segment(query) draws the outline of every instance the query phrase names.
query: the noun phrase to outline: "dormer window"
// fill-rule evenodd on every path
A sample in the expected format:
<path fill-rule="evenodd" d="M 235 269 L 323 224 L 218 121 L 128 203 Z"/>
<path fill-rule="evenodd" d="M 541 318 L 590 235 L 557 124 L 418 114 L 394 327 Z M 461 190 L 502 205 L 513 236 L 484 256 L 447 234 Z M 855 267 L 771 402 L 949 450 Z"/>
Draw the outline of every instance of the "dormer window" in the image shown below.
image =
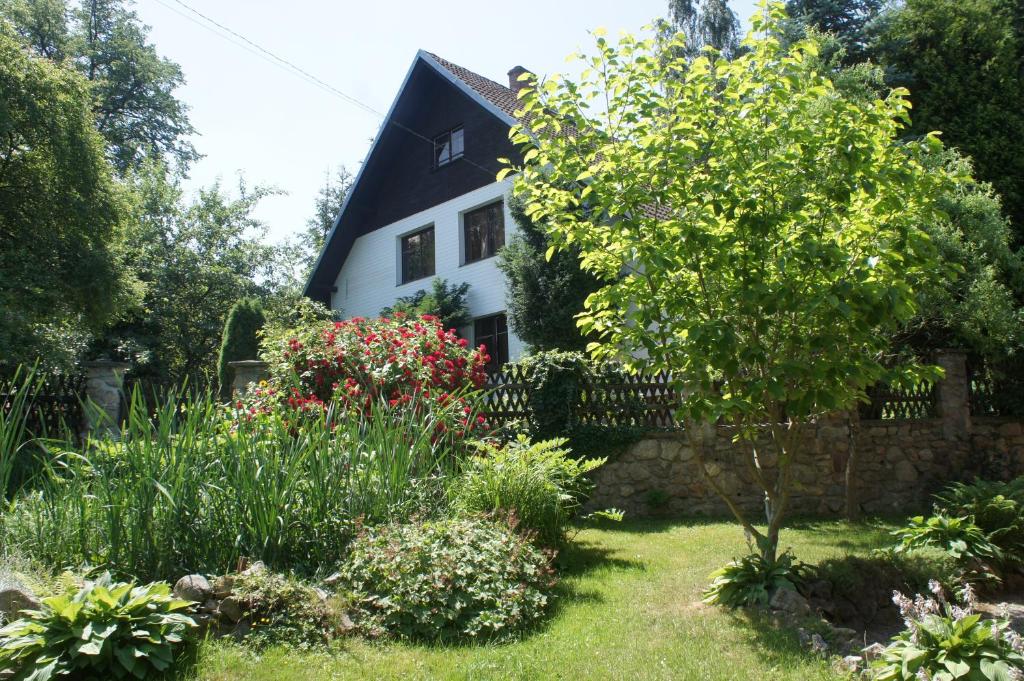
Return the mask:
<path fill-rule="evenodd" d="M 434 138 L 434 167 L 439 168 L 463 156 L 464 152 L 464 134 L 462 126 L 458 126 Z"/>

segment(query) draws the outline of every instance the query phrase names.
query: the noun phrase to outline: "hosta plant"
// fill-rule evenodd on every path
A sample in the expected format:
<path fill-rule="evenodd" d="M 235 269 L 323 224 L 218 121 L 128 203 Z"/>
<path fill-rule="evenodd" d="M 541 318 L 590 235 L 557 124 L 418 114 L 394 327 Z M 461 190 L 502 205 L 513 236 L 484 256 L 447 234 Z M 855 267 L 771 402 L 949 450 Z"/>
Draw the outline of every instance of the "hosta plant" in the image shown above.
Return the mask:
<path fill-rule="evenodd" d="M 777 589 L 795 589 L 803 581 L 802 574 L 805 568 L 788 550 L 772 561 L 767 560 L 758 554 L 752 554 L 731 562 L 711 575 L 712 583 L 704 593 L 704 602 L 722 605 L 730 607 L 766 606 Z"/>
<path fill-rule="evenodd" d="M 170 586 L 161 582 L 138 586 L 132 583 L 113 583 L 108 573 L 95 581 L 87 582 L 78 592 L 44 598 L 40 610 L 26 612 L 24 617 L 0 629 L 0 669 L 14 671 L 13 681 L 47 681 L 51 679 L 145 679 L 160 676 L 174 665 L 177 651 L 196 622 L 182 612 L 191 604 L 172 596 Z"/>
<path fill-rule="evenodd" d="M 1011 481 L 992 481 L 976 480 L 971 483 L 953 483 L 935 497 L 935 512 L 953 516 L 970 516 L 991 542 L 1001 549 L 1005 563 L 1024 563 L 1024 476 Z"/>
<path fill-rule="evenodd" d="M 1024 640 L 1011 628 L 1007 619 L 985 620 L 974 611 L 974 595 L 969 585 L 962 592 L 963 603 L 958 605 L 948 602 L 939 583 L 934 581 L 929 585 L 932 593 L 929 597 L 919 595 L 911 599 L 896 591 L 893 598 L 905 621 L 905 630 L 896 636 L 873 666 L 875 681 L 952 681 L 957 678 L 975 681 L 1016 681 L 1024 677 Z"/>
<path fill-rule="evenodd" d="M 927 546 L 941 548 L 960 561 L 982 563 L 1002 557 L 1001 549 L 989 540 L 984 531 L 976 525 L 972 517 L 952 517 L 940 513 L 930 517 L 918 516 L 910 518 L 906 526 L 893 533 L 899 541 L 896 551 L 901 552 Z"/>
<path fill-rule="evenodd" d="M 369 530 L 353 542 L 349 559 L 341 571 L 340 587 L 349 600 L 357 627 L 371 635 L 388 635 L 416 639 L 503 638 L 524 629 L 542 617 L 549 603 L 549 593 L 555 581 L 548 556 L 504 526 L 487 520 L 461 519 L 387 526 Z"/>

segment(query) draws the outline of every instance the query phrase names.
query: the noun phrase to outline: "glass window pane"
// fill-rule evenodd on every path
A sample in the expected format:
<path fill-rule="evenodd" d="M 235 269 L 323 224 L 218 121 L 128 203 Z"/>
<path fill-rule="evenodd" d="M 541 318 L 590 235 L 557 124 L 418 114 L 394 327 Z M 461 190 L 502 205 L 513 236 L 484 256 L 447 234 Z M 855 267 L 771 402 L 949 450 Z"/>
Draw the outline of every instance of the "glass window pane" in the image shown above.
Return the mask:
<path fill-rule="evenodd" d="M 451 158 L 453 159 L 461 157 L 464 152 L 464 136 L 463 129 L 461 127 L 454 129 L 451 133 Z"/>
<path fill-rule="evenodd" d="M 431 276 L 435 273 L 434 253 L 434 229 L 431 227 L 416 233 L 403 237 L 401 244 L 401 260 L 402 274 L 401 279 L 403 283 L 424 277 Z"/>
<path fill-rule="evenodd" d="M 435 166 L 440 166 L 450 162 L 450 135 L 447 133 L 437 137 L 434 142 Z"/>
<path fill-rule="evenodd" d="M 495 255 L 504 244 L 504 236 L 503 205 L 501 201 L 464 214 L 464 228 L 465 262 L 468 263 Z"/>

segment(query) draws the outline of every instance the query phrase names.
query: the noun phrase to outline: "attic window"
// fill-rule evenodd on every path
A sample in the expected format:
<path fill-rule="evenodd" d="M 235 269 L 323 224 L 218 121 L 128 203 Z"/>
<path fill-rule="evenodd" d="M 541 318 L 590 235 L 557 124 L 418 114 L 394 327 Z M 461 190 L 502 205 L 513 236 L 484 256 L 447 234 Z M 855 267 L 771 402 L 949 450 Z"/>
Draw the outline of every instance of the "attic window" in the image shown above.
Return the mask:
<path fill-rule="evenodd" d="M 464 135 L 462 126 L 458 126 L 434 138 L 434 167 L 437 168 L 445 165 L 463 156 L 464 152 Z"/>

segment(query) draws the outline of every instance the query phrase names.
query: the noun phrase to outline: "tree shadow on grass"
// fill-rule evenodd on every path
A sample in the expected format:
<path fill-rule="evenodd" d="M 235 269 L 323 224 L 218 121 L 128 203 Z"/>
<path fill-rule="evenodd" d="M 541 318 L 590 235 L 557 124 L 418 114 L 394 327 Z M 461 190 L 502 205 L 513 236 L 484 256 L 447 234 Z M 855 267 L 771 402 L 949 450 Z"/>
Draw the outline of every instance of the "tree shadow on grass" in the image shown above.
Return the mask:
<path fill-rule="evenodd" d="M 737 610 L 728 612 L 729 620 L 757 650 L 759 655 L 771 666 L 776 667 L 791 668 L 795 666 L 814 662 L 815 658 L 808 648 L 802 645 L 795 625 L 786 624 L 780 627 L 768 612 L 752 610 L 750 611 Z"/>
<path fill-rule="evenodd" d="M 644 561 L 634 558 L 625 558 L 616 556 L 617 550 L 595 543 L 577 537 L 562 547 L 555 559 L 554 564 L 561 578 L 582 576 L 594 570 L 609 568 L 622 571 L 646 571 L 647 565 Z"/>

